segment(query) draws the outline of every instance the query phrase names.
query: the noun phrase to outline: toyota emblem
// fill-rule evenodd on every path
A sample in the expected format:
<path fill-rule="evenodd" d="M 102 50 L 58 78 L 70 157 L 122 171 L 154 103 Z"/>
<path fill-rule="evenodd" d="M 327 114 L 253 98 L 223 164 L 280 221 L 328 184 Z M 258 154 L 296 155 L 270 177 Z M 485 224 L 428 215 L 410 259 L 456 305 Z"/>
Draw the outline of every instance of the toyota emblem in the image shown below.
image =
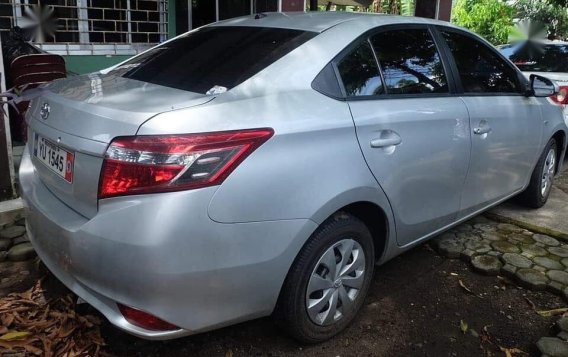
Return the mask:
<path fill-rule="evenodd" d="M 47 103 L 43 103 L 43 104 L 40 110 L 40 117 L 44 120 L 45 120 L 49 117 L 51 108 L 50 109 L 50 105 Z"/>

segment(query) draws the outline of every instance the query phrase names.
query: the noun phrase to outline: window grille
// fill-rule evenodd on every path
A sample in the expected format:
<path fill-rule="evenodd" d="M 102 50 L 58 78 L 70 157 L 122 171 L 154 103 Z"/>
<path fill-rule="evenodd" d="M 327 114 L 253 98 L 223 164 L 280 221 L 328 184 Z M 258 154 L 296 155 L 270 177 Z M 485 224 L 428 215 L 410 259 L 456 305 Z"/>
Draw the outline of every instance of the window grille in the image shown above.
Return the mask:
<path fill-rule="evenodd" d="M 152 45 L 166 40 L 168 32 L 167 23 L 167 0 L 0 0 L 0 31 L 9 31 L 14 25 L 22 26 L 34 22 L 38 17 L 54 24 L 53 31 L 42 31 L 42 34 L 34 34 L 33 42 L 42 47 L 49 48 L 64 44 L 69 48 L 94 49 L 98 47 L 110 49 L 109 44 L 117 45 L 128 44 L 135 48 L 146 48 Z M 77 47 L 72 45 L 90 45 Z M 98 45 L 108 45 L 102 47 Z"/>

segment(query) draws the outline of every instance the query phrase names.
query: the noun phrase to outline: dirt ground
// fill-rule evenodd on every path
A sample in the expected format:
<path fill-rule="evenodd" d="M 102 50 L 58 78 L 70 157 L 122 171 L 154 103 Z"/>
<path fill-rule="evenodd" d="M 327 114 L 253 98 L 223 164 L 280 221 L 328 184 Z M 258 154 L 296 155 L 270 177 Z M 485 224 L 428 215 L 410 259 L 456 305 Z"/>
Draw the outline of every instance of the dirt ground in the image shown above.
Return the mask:
<path fill-rule="evenodd" d="M 548 310 L 568 306 L 563 299 L 548 292 L 528 291 L 503 278 L 484 276 L 470 270 L 469 264 L 458 260 L 449 260 L 438 255 L 427 244 L 418 247 L 377 268 L 371 290 L 361 313 L 348 330 L 326 343 L 313 346 L 299 345 L 284 334 L 268 318 L 256 320 L 219 330 L 172 341 L 154 342 L 138 339 L 116 329 L 103 319 L 102 335 L 106 343 L 104 354 L 114 356 L 204 356 L 208 357 L 269 356 L 342 356 L 506 356 L 499 348 L 517 348 L 527 353 L 512 356 L 540 356 L 535 344 L 540 337 L 556 335 L 554 324 L 558 317 L 542 317 L 535 312 L 529 301 L 539 310 Z M 32 286 L 43 273 L 37 271 L 35 262 L 18 268 L 30 271 L 30 274 L 18 274 L 19 284 L 12 286 L 11 292 L 22 292 Z M 48 275 L 44 280 L 46 292 L 50 297 L 65 296 L 68 292 L 54 277 Z M 460 321 L 467 323 L 467 332 L 462 332 Z M 86 307 L 89 314 L 98 314 L 94 309 Z M 460 286 L 460 280 L 472 293 Z M 11 276 L 5 270 L 1 276 Z"/>
<path fill-rule="evenodd" d="M 428 245 L 418 247 L 378 268 L 365 308 L 349 329 L 329 342 L 314 346 L 302 346 L 291 340 L 273 325 L 269 319 L 261 319 L 216 331 L 172 341 L 152 342 L 141 340 L 120 332 L 108 324 L 103 325 L 103 336 L 107 343 L 106 352 L 120 356 L 315 356 L 504 356 L 499 347 L 520 349 L 531 356 L 540 356 L 534 343 L 541 337 L 555 334 L 554 323 L 559 317 L 542 317 L 534 312 L 527 300 L 532 301 L 538 309 L 546 310 L 567 306 L 562 299 L 550 293 L 528 291 L 497 277 L 487 277 L 471 271 L 464 262 L 442 258 L 430 249 Z M 468 325 L 468 331 L 464 334 L 460 328 L 461 319 Z M 460 279 L 475 295 L 470 294 L 458 284 Z"/>

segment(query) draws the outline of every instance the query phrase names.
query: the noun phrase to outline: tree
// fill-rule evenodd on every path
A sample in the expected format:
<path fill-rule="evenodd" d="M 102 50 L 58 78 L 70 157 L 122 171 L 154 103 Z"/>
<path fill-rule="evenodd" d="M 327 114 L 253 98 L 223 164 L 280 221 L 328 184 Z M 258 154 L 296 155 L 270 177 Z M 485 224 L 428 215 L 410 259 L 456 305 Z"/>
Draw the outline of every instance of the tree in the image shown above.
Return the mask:
<path fill-rule="evenodd" d="M 414 16 L 415 0 L 374 0 L 370 8 L 372 12 L 392 14 L 397 15 Z"/>
<path fill-rule="evenodd" d="M 458 0 L 453 9 L 452 13 L 452 21 L 458 25 L 465 27 L 482 36 L 495 45 L 506 43 L 510 34 L 513 29 L 513 22 L 514 8 L 507 3 L 499 0 Z"/>
<path fill-rule="evenodd" d="M 566 8 L 568 7 L 568 0 L 548 0 L 548 4 L 549 3 L 553 5 L 556 5 L 561 7 Z"/>
<path fill-rule="evenodd" d="M 542 37 L 547 37 L 551 39 L 568 37 L 568 9 L 564 6 L 556 4 L 560 0 L 551 0 L 547 2 L 539 0 L 518 0 L 514 5 L 516 12 L 516 17 L 521 20 L 530 22 L 528 28 L 522 29 L 527 33 L 521 34 L 528 38 L 531 38 L 539 35 L 544 30 Z"/>

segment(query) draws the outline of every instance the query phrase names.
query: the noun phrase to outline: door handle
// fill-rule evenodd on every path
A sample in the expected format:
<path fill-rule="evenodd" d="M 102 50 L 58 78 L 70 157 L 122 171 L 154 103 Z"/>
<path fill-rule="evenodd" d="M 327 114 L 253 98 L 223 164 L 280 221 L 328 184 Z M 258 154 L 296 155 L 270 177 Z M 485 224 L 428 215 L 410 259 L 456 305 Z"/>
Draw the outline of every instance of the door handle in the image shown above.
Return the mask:
<path fill-rule="evenodd" d="M 481 120 L 479 124 L 476 128 L 473 129 L 474 134 L 479 135 L 487 134 L 491 132 L 492 130 L 487 121 L 485 120 Z"/>
<path fill-rule="evenodd" d="M 386 136 L 387 137 L 376 138 L 372 140 L 371 139 L 370 146 L 373 148 L 383 148 L 391 146 L 395 146 L 401 144 L 402 140 L 400 136 L 394 132 L 390 131 Z"/>
<path fill-rule="evenodd" d="M 493 130 L 489 127 L 476 127 L 478 128 L 474 128 L 474 134 L 479 135 L 487 134 L 491 132 Z"/>

